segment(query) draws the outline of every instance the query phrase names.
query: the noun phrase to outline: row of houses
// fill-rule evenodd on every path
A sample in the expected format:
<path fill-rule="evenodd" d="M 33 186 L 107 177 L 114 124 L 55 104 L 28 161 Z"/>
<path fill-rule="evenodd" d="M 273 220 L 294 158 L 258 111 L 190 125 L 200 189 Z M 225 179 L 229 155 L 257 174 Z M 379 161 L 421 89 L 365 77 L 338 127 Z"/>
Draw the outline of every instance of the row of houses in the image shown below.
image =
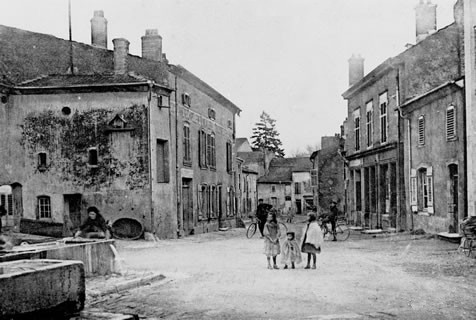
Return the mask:
<path fill-rule="evenodd" d="M 464 19 L 473 13 L 464 11 L 464 0 L 458 0 L 454 6 L 454 22 L 438 31 L 436 27 L 436 6 L 429 1 L 419 3 L 416 8 L 416 44 L 406 46 L 406 50 L 394 57 L 388 59 L 364 76 L 364 59 L 359 56 L 352 56 L 349 61 L 349 87 L 342 95 L 349 105 L 345 124 L 345 143 L 344 147 L 345 163 L 345 212 L 354 223 L 371 228 L 395 228 L 399 230 L 423 229 L 430 232 L 458 232 L 460 223 L 468 214 L 466 170 L 467 156 L 466 152 L 465 95 L 465 47 L 470 42 L 465 38 Z"/>
<path fill-rule="evenodd" d="M 96 11 L 91 21 L 91 45 L 0 25 L 0 162 L 2 166 L 0 177 L 1 203 L 7 205 L 8 215 L 2 218 L 4 225 L 23 232 L 57 236 L 68 236 L 86 219 L 86 207 L 97 206 L 108 221 L 133 219 L 147 231 L 166 238 L 212 231 L 235 225 L 244 213 L 253 211 L 256 205 L 256 169 L 246 167 L 236 155 L 235 140 L 235 118 L 242 110 L 183 66 L 170 64 L 162 50 L 162 38 L 155 29 L 147 30 L 142 38 L 142 57 L 129 54 L 129 41 L 122 38 L 113 39 L 113 50 L 108 49 L 107 21 L 102 11 Z"/>

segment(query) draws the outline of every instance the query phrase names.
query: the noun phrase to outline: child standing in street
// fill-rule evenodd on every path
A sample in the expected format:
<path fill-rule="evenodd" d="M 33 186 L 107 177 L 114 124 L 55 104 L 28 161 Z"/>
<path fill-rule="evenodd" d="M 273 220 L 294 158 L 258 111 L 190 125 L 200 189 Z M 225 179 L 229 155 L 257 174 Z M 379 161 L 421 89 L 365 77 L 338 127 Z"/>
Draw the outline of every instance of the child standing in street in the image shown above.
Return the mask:
<path fill-rule="evenodd" d="M 302 259 L 300 250 L 298 242 L 295 239 L 295 232 L 287 232 L 287 238 L 284 242 L 282 246 L 282 255 L 281 260 L 284 265 L 284 269 L 288 269 L 288 265 L 290 264 L 292 269 L 295 269 L 295 263 L 297 264 L 301 263 Z"/>
<path fill-rule="evenodd" d="M 276 258 L 279 253 L 280 255 L 280 249 L 279 238 L 281 235 L 279 226 L 277 222 L 276 215 L 275 213 L 269 213 L 267 217 L 267 221 L 264 227 L 263 233 L 265 241 L 265 245 L 264 252 L 267 257 L 268 269 L 279 269 L 276 262 Z M 271 265 L 271 257 L 273 260 L 273 268 Z"/>
<path fill-rule="evenodd" d="M 308 215 L 308 223 L 304 229 L 302 243 L 301 247 L 301 251 L 308 254 L 307 260 L 307 264 L 305 269 L 311 269 L 310 262 L 312 256 L 313 262 L 312 269 L 316 269 L 316 254 L 321 252 L 321 247 L 323 243 L 323 234 L 321 229 L 317 221 L 317 215 L 313 212 Z"/>

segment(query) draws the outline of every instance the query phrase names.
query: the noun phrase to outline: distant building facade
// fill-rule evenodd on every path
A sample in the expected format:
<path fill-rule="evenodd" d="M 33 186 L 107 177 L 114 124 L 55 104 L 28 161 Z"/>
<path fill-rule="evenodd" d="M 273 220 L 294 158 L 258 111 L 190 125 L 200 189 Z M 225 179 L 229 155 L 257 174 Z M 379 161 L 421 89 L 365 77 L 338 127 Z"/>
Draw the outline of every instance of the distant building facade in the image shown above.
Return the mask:
<path fill-rule="evenodd" d="M 303 157 L 299 158 L 275 158 L 271 161 L 268 173 L 258 179 L 258 200 L 261 199 L 266 203 L 272 204 L 274 208 L 282 210 L 284 212 L 291 210 L 298 214 L 308 211 L 314 204 L 311 183 L 311 174 L 312 164 L 308 157 Z"/>
<path fill-rule="evenodd" d="M 314 203 L 321 211 L 325 212 L 329 210 L 331 201 L 336 201 L 340 211 L 344 212 L 345 208 L 344 167 L 344 158 L 341 153 L 344 141 L 339 133 L 334 136 L 326 136 L 321 138 L 321 149 L 313 153 L 310 158 L 312 165 L 311 178 L 313 191 Z"/>

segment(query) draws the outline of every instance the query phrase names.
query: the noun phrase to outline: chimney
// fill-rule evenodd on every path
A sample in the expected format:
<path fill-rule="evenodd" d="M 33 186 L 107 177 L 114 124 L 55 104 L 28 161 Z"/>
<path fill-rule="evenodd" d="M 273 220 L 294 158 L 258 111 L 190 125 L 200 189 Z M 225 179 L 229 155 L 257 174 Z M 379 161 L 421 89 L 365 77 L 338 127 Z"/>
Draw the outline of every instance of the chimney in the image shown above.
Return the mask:
<path fill-rule="evenodd" d="M 348 61 L 349 63 L 349 86 L 351 86 L 363 78 L 364 74 L 364 59 L 359 55 L 354 55 L 354 53 Z"/>
<path fill-rule="evenodd" d="M 117 39 L 113 39 L 114 51 L 114 74 L 117 75 L 122 75 L 127 73 L 128 72 L 127 63 L 127 59 L 129 51 L 129 41 L 123 38 L 115 38 Z"/>
<path fill-rule="evenodd" d="M 91 44 L 95 46 L 107 49 L 107 21 L 104 17 L 104 13 L 103 10 L 94 11 L 94 15 L 91 20 Z"/>
<path fill-rule="evenodd" d="M 141 37 L 142 43 L 142 57 L 146 59 L 157 61 L 162 61 L 163 56 L 162 55 L 162 37 L 158 33 L 158 29 L 147 29 L 144 36 Z"/>
<path fill-rule="evenodd" d="M 430 34 L 436 32 L 437 27 L 436 4 L 432 4 L 430 0 L 425 1 L 423 0 L 419 0 L 419 4 L 415 7 L 416 17 L 416 41 L 417 43 L 421 41 L 426 38 Z"/>

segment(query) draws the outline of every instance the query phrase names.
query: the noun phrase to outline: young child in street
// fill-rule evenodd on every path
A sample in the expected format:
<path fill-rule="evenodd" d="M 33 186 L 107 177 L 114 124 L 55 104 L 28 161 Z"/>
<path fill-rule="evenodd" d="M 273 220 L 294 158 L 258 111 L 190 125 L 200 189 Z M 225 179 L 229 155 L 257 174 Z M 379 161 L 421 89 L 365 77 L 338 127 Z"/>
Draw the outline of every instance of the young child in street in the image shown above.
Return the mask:
<path fill-rule="evenodd" d="M 311 269 L 310 262 L 312 256 L 313 262 L 312 269 L 316 269 L 316 253 L 321 253 L 321 247 L 323 243 L 323 234 L 321 229 L 317 221 L 317 215 L 313 212 L 308 215 L 308 225 L 304 228 L 302 244 L 301 245 L 301 251 L 308 254 L 307 260 L 307 264 L 305 269 Z"/>
<path fill-rule="evenodd" d="M 263 233 L 265 242 L 264 252 L 267 257 L 268 269 L 279 269 L 276 262 L 276 258 L 280 253 L 280 249 L 279 238 L 281 235 L 279 226 L 277 222 L 276 215 L 275 213 L 269 213 L 267 217 L 267 221 L 264 227 Z M 271 265 L 271 257 L 273 260 L 273 268 Z"/>
<path fill-rule="evenodd" d="M 287 232 L 287 239 L 283 243 L 281 251 L 282 251 L 281 262 L 285 265 L 283 269 L 287 269 L 290 264 L 292 269 L 295 269 L 295 263 L 297 264 L 301 263 L 302 259 L 300 250 L 299 245 L 295 237 L 295 232 Z"/>

